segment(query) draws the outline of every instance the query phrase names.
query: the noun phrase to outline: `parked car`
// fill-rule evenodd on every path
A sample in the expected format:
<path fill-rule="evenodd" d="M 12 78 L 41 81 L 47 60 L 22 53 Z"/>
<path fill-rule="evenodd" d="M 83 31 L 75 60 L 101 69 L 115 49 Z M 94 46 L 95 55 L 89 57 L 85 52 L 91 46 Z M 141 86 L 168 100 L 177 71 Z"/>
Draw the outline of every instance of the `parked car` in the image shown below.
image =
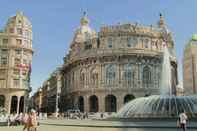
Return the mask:
<path fill-rule="evenodd" d="M 68 109 L 64 114 L 66 115 L 64 116 L 70 119 L 79 119 L 81 114 L 80 110 L 78 109 Z"/>

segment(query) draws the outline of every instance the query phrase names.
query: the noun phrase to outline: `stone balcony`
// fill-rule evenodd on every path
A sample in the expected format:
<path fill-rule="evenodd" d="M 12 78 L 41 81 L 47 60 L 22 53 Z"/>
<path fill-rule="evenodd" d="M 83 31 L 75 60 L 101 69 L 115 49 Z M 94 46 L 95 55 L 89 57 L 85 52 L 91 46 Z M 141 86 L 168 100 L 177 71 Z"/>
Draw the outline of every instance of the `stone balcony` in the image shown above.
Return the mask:
<path fill-rule="evenodd" d="M 115 56 L 132 55 L 138 55 L 143 56 L 141 55 L 150 56 L 158 56 L 162 55 L 162 50 L 149 49 L 139 48 L 135 48 L 129 49 L 122 48 L 118 49 L 94 49 L 82 51 L 77 54 L 74 56 L 66 57 L 64 58 L 65 64 L 69 64 L 77 60 L 89 58 L 94 57 L 111 56 Z"/>
<path fill-rule="evenodd" d="M 8 48 L 19 49 L 17 48 L 25 49 L 29 51 L 33 52 L 33 50 L 31 46 L 27 46 L 14 44 L 9 44 L 7 45 L 0 45 L 0 48 L 5 48 L 10 49 Z"/>

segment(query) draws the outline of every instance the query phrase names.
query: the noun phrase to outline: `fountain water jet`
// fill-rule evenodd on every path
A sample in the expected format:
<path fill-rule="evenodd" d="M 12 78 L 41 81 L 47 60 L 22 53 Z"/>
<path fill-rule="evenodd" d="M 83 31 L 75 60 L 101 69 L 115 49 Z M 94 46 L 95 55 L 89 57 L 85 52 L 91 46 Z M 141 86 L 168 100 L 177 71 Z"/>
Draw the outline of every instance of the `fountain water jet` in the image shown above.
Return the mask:
<path fill-rule="evenodd" d="M 122 108 L 120 110 L 117 114 L 118 119 L 119 118 L 154 118 L 161 118 L 165 117 L 169 118 L 174 117 L 178 117 L 179 113 L 183 110 L 185 110 L 190 116 L 191 117 L 197 117 L 197 97 L 195 96 L 176 96 L 172 94 L 171 77 L 171 71 L 170 54 L 169 52 L 166 44 L 164 44 L 164 51 L 162 69 L 162 75 L 161 82 L 160 95 L 154 95 L 147 97 L 143 97 L 135 99 L 129 102 Z"/>
<path fill-rule="evenodd" d="M 161 89 L 160 91 L 161 95 L 172 95 L 171 78 L 171 69 L 170 56 L 166 43 L 162 44 L 164 45 L 164 52 L 163 59 L 162 70 L 161 85 Z"/>

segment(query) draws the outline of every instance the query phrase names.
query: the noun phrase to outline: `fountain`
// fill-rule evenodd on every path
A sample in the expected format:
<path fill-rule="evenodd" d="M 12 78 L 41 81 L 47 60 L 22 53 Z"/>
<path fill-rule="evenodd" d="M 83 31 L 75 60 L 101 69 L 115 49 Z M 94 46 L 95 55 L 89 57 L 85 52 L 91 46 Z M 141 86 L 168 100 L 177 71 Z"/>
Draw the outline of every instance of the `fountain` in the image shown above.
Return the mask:
<path fill-rule="evenodd" d="M 171 79 L 171 74 L 170 55 L 167 47 L 164 43 L 164 51 L 163 60 L 162 71 L 161 84 L 160 95 L 153 95 L 148 97 L 144 97 L 138 98 L 129 102 L 122 108 L 121 108 L 116 117 L 121 118 L 173 118 L 178 117 L 179 113 L 185 110 L 189 116 L 190 117 L 197 117 L 197 97 L 195 96 L 176 96 L 172 94 Z"/>

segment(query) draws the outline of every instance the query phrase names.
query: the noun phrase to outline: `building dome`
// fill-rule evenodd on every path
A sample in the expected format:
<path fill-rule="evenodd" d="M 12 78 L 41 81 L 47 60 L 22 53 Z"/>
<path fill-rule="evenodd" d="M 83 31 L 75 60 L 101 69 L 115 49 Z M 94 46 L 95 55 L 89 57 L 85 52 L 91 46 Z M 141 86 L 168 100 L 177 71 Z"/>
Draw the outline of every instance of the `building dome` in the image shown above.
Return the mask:
<path fill-rule="evenodd" d="M 7 26 L 6 27 L 10 26 L 14 26 L 18 25 L 23 27 L 32 28 L 31 22 L 30 22 L 26 16 L 24 16 L 23 12 L 19 11 L 20 12 L 17 12 L 15 16 L 10 17 L 7 22 Z"/>
<path fill-rule="evenodd" d="M 90 28 L 89 24 L 89 20 L 85 12 L 83 15 L 83 16 L 80 21 L 81 24 L 79 28 L 78 27 L 75 33 L 74 41 L 78 43 L 81 43 L 87 41 L 91 39 L 96 38 L 96 31 Z"/>
<path fill-rule="evenodd" d="M 185 49 L 190 47 L 193 46 L 197 46 L 197 34 L 193 34 L 191 39 L 188 44 L 187 44 Z"/>
<path fill-rule="evenodd" d="M 192 40 L 195 41 L 197 41 L 197 34 L 193 34 L 192 36 Z"/>
<path fill-rule="evenodd" d="M 81 25 L 83 26 L 84 25 L 88 25 L 89 24 L 89 20 L 86 14 L 86 12 L 84 12 L 83 16 L 80 21 Z"/>

